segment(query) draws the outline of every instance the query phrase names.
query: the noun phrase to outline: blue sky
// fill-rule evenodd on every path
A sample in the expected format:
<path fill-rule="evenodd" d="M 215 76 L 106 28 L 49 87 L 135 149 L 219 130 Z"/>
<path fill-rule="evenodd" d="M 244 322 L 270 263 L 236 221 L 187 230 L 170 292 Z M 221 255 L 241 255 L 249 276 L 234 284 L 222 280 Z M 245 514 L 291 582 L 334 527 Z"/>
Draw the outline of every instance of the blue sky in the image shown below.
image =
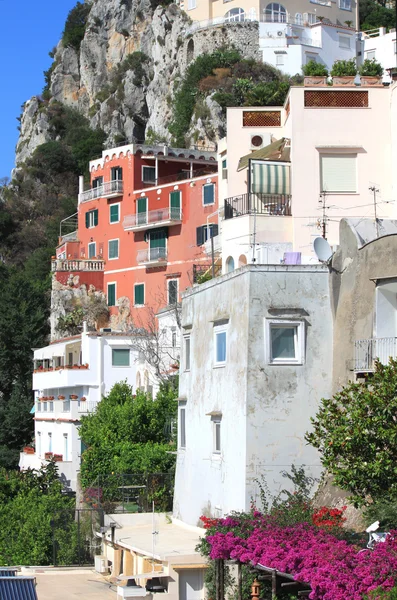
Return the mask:
<path fill-rule="evenodd" d="M 42 90 L 44 83 L 43 71 L 49 68 L 52 61 L 48 54 L 59 41 L 68 12 L 76 4 L 78 0 L 0 0 L 0 21 L 1 25 L 0 40 L 1 91 L 0 96 L 0 177 L 9 176 L 14 164 L 14 153 L 18 135 L 18 123 L 16 119 L 20 114 L 22 104 L 33 95 L 39 94 Z"/>

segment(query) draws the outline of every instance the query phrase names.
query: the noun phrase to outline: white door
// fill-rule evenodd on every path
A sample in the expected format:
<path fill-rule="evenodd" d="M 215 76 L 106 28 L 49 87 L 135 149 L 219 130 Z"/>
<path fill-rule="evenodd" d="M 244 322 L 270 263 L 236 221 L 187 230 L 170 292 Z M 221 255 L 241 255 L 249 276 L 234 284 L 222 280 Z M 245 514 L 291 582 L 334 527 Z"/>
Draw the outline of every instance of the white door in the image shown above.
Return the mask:
<path fill-rule="evenodd" d="M 204 573 L 203 569 L 190 569 L 185 571 L 181 570 L 179 574 L 179 600 L 204 600 Z"/>

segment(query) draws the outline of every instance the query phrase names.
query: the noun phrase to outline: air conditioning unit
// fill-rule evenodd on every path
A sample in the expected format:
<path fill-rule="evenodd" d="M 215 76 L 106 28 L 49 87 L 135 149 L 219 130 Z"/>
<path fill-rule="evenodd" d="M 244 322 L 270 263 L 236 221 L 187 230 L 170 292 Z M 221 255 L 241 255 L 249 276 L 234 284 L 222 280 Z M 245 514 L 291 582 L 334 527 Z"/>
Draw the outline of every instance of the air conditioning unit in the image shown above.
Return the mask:
<path fill-rule="evenodd" d="M 282 37 L 284 35 L 284 31 L 281 31 L 281 30 L 277 32 L 277 36 L 280 37 Z"/>
<path fill-rule="evenodd" d="M 252 135 L 251 138 L 251 150 L 255 150 L 260 149 L 264 146 L 264 141 L 263 136 L 259 135 Z"/>
<path fill-rule="evenodd" d="M 95 571 L 100 574 L 108 574 L 109 570 L 108 561 L 106 557 L 102 555 L 96 555 L 95 558 Z"/>
<path fill-rule="evenodd" d="M 110 333 L 112 332 L 112 328 L 101 328 L 100 331 L 102 333 Z"/>

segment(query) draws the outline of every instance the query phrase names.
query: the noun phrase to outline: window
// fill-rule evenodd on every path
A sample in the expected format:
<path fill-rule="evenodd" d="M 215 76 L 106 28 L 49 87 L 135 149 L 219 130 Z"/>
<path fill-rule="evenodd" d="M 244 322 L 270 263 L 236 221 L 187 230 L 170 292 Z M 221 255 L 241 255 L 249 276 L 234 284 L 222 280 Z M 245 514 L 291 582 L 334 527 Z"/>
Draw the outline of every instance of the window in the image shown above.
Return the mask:
<path fill-rule="evenodd" d="M 340 9 L 345 10 L 351 10 L 351 0 L 340 0 L 340 1 L 339 5 Z"/>
<path fill-rule="evenodd" d="M 284 64 L 284 54 L 276 54 L 276 66 L 283 66 Z"/>
<path fill-rule="evenodd" d="M 180 448 L 186 448 L 186 410 L 185 406 L 179 408 L 179 431 L 180 432 L 179 443 Z"/>
<path fill-rule="evenodd" d="M 208 184 L 203 185 L 203 204 L 205 205 L 209 205 L 214 203 L 215 201 L 215 185 L 212 183 Z"/>
<path fill-rule="evenodd" d="M 90 259 L 95 258 L 96 254 L 96 243 L 94 242 L 92 242 L 88 244 L 88 258 Z"/>
<path fill-rule="evenodd" d="M 233 257 L 229 256 L 226 261 L 226 272 L 229 273 L 235 270 L 235 265 Z"/>
<path fill-rule="evenodd" d="M 316 14 L 314 13 L 307 13 L 307 20 L 310 25 L 314 24 L 318 22 L 320 22 L 319 21 Z"/>
<path fill-rule="evenodd" d="M 190 358 L 191 340 L 190 335 L 186 336 L 184 336 L 184 343 L 185 349 L 184 347 L 185 353 L 185 371 L 189 371 L 190 369 L 191 360 Z"/>
<path fill-rule="evenodd" d="M 227 357 L 227 325 L 218 325 L 214 327 L 214 354 L 215 366 L 221 366 L 225 365 Z"/>
<path fill-rule="evenodd" d="M 190 10 L 195 9 L 197 5 L 196 0 L 188 0 L 188 10 Z"/>
<path fill-rule="evenodd" d="M 122 168 L 120 167 L 113 167 L 111 170 L 111 181 L 121 181 L 122 179 Z"/>
<path fill-rule="evenodd" d="M 151 230 L 149 237 L 149 259 L 154 261 L 160 259 L 166 259 L 167 255 L 166 240 L 166 232 L 163 228 L 158 230 Z"/>
<path fill-rule="evenodd" d="M 285 23 L 287 19 L 287 15 L 286 10 L 281 4 L 275 3 L 271 3 L 267 5 L 265 11 L 264 9 L 265 15 L 265 22 L 277 22 L 281 23 L 281 22 Z"/>
<path fill-rule="evenodd" d="M 179 191 L 174 191 L 170 193 L 170 218 L 179 220 L 181 217 L 181 192 Z"/>
<path fill-rule="evenodd" d="M 41 403 L 39 400 L 36 405 L 36 410 L 37 412 L 41 412 Z"/>
<path fill-rule="evenodd" d="M 88 211 L 85 216 L 86 224 L 86 228 L 92 228 L 98 225 L 98 210 L 96 209 L 94 210 Z"/>
<path fill-rule="evenodd" d="M 68 461 L 69 455 L 68 434 L 66 433 L 63 434 L 64 442 L 64 450 L 63 459 L 64 461 Z"/>
<path fill-rule="evenodd" d="M 103 178 L 101 175 L 100 177 L 94 178 L 92 182 L 92 188 L 96 189 L 96 188 L 100 187 L 103 183 Z"/>
<path fill-rule="evenodd" d="M 52 433 L 49 432 L 48 435 L 48 452 L 52 452 Z"/>
<path fill-rule="evenodd" d="M 172 280 L 168 280 L 167 289 L 168 287 L 168 305 L 173 305 L 177 304 L 178 300 L 178 280 L 174 279 Z"/>
<path fill-rule="evenodd" d="M 268 348 L 268 360 L 270 364 L 302 364 L 304 356 L 304 321 L 271 320 L 273 321 L 267 321 L 268 332 L 267 330 Z"/>
<path fill-rule="evenodd" d="M 63 403 L 63 412 L 70 412 L 70 400 L 64 400 Z"/>
<path fill-rule="evenodd" d="M 111 224 L 114 223 L 118 223 L 120 220 L 120 205 L 121 204 L 117 203 L 115 204 L 111 204 L 109 208 L 109 221 Z"/>
<path fill-rule="evenodd" d="M 356 168 L 357 156 L 353 154 L 332 154 L 330 155 L 320 155 L 321 179 L 321 191 L 332 193 L 354 193 L 357 191 L 356 174 Z"/>
<path fill-rule="evenodd" d="M 295 16 L 295 24 L 299 25 L 303 25 L 303 15 L 300 13 L 296 13 Z"/>
<path fill-rule="evenodd" d="M 120 240 L 117 239 L 113 240 L 109 240 L 108 245 L 108 258 L 109 260 L 118 259 L 119 257 L 119 241 Z"/>
<path fill-rule="evenodd" d="M 54 410 L 54 403 L 55 402 L 51 401 L 49 403 L 49 412 L 53 412 Z"/>
<path fill-rule="evenodd" d="M 225 18 L 227 22 L 241 22 L 245 21 L 245 13 L 244 9 L 240 8 L 233 8 L 225 14 Z"/>
<path fill-rule="evenodd" d="M 115 306 L 116 304 L 116 283 L 108 283 L 107 288 L 107 300 L 108 306 Z"/>
<path fill-rule="evenodd" d="M 213 453 L 218 454 L 222 453 L 221 452 L 221 419 L 218 417 L 214 418 L 213 418 L 212 422 L 213 430 Z"/>
<path fill-rule="evenodd" d="M 366 59 L 370 60 L 374 60 L 375 58 L 375 54 L 376 54 L 375 50 L 371 50 L 366 53 Z"/>
<path fill-rule="evenodd" d="M 134 287 L 134 305 L 137 306 L 142 306 L 145 304 L 144 293 L 144 285 L 145 284 L 141 283 L 139 284 L 135 284 Z"/>
<path fill-rule="evenodd" d="M 173 331 L 171 337 L 171 343 L 173 348 L 175 348 L 177 345 L 177 335 L 175 331 Z"/>
<path fill-rule="evenodd" d="M 47 412 L 47 402 L 43 402 L 43 412 Z"/>
<path fill-rule="evenodd" d="M 115 367 L 129 367 L 130 365 L 130 352 L 129 348 L 123 349 L 125 348 L 121 349 L 112 349 L 112 366 Z"/>
<path fill-rule="evenodd" d="M 145 183 L 153 183 L 153 185 L 156 181 L 156 171 L 155 167 L 147 166 L 142 166 L 142 181 Z"/>
<path fill-rule="evenodd" d="M 208 240 L 218 235 L 218 224 L 209 223 L 208 225 L 203 225 L 196 228 L 196 242 L 197 246 L 201 246 L 203 244 Z"/>
<path fill-rule="evenodd" d="M 343 48 L 350 49 L 350 38 L 349 36 L 339 35 L 339 47 Z"/>
<path fill-rule="evenodd" d="M 310 62 L 310 61 L 317 62 L 317 55 L 313 54 L 306 53 L 306 64 Z"/>
<path fill-rule="evenodd" d="M 226 180 L 228 176 L 227 169 L 227 159 L 223 159 L 222 162 L 222 179 L 225 180 Z"/>

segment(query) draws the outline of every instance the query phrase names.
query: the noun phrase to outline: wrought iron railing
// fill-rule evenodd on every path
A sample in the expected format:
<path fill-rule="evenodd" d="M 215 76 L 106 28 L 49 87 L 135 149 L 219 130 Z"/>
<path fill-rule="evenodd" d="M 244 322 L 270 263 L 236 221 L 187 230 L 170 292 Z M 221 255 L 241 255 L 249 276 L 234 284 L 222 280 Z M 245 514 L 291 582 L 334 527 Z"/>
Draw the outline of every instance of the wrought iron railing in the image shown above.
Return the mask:
<path fill-rule="evenodd" d="M 75 259 L 77 260 L 69 259 L 53 259 L 52 262 L 52 272 L 59 271 L 104 271 L 104 261 L 95 259 L 96 260 Z"/>
<path fill-rule="evenodd" d="M 253 214 L 275 216 L 291 216 L 291 195 L 267 194 L 261 194 L 248 193 L 225 199 L 224 210 L 224 218 L 228 219 L 248 214 Z"/>
<path fill-rule="evenodd" d="M 377 359 L 383 364 L 387 364 L 390 358 L 397 358 L 397 337 L 386 337 L 384 338 L 375 338 L 356 340 L 355 345 L 355 371 L 373 371 L 376 359 Z"/>
<path fill-rule="evenodd" d="M 109 182 L 106 182 L 94 188 L 92 188 L 81 193 L 79 197 L 81 202 L 85 202 L 94 199 L 101 198 L 105 198 L 117 194 L 123 194 L 123 180 L 114 180 Z"/>
<path fill-rule="evenodd" d="M 138 264 L 154 262 L 153 263 L 163 262 L 167 262 L 167 249 L 163 247 L 158 248 L 150 248 L 143 250 L 139 250 L 137 256 L 137 262 Z"/>
<path fill-rule="evenodd" d="M 125 230 L 137 227 L 144 228 L 145 225 L 159 224 L 170 221 L 181 221 L 182 217 L 182 212 L 180 208 L 173 207 L 160 209 L 147 212 L 132 214 L 134 215 L 128 215 L 124 218 L 123 225 Z"/>

